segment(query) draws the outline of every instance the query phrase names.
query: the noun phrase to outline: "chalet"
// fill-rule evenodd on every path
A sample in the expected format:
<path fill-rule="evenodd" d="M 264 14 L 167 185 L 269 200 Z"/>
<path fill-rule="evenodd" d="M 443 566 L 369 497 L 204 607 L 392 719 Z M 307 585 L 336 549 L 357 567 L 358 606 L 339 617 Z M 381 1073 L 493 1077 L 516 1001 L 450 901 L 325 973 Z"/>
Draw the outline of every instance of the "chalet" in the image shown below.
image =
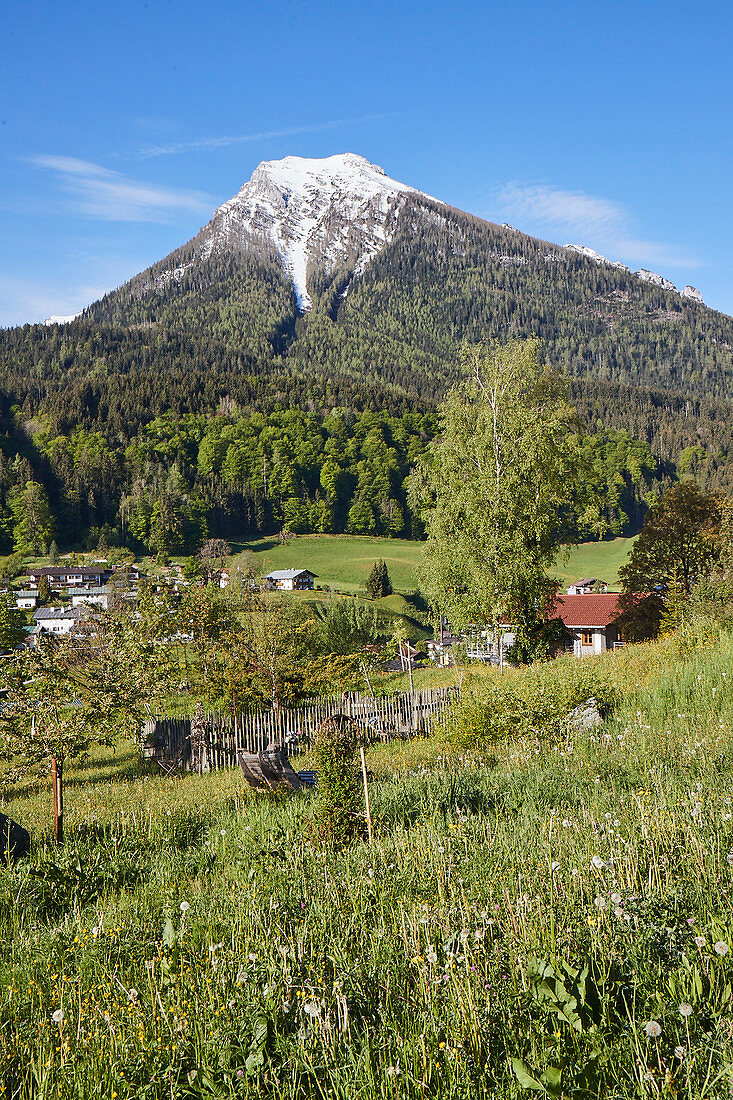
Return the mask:
<path fill-rule="evenodd" d="M 604 582 L 597 581 L 597 578 L 582 579 L 570 585 L 567 590 L 567 595 L 585 595 L 594 593 L 597 590 L 602 593 L 606 593 L 608 589 L 608 585 Z"/>
<path fill-rule="evenodd" d="M 620 593 L 601 593 L 571 594 L 558 597 L 554 617 L 561 619 L 566 629 L 566 640 L 564 651 L 579 657 L 601 653 L 618 647 L 624 644 L 622 633 L 616 622 L 622 613 L 619 607 Z"/>
<path fill-rule="evenodd" d="M 46 607 L 37 609 L 34 613 L 33 617 L 36 634 L 47 632 L 60 636 L 69 635 L 86 616 L 85 611 L 81 608 L 62 607 Z"/>
<path fill-rule="evenodd" d="M 67 566 L 65 567 L 31 567 L 28 572 L 29 580 L 32 586 L 37 587 L 42 577 L 46 577 L 51 587 L 57 589 L 63 587 L 78 589 L 87 586 L 100 587 L 109 576 L 109 570 L 99 566 Z"/>
<path fill-rule="evenodd" d="M 286 591 L 301 590 L 314 590 L 314 581 L 318 576 L 307 569 L 294 569 L 275 570 L 265 576 L 265 581 L 271 590 L 282 590 Z"/>

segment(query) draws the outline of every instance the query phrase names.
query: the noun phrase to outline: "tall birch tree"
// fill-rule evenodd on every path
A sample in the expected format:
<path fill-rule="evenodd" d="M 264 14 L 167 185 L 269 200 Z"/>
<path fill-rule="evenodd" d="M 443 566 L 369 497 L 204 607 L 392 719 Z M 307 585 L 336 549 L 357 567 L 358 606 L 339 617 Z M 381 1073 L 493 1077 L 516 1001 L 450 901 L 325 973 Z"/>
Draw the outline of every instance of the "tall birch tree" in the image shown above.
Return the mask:
<path fill-rule="evenodd" d="M 583 484 L 581 452 L 574 410 L 568 405 L 561 377 L 538 362 L 538 341 L 531 339 L 492 347 L 464 345 L 461 356 L 465 377 L 449 393 L 442 410 L 442 429 L 412 479 L 412 500 L 422 504 L 427 536 L 420 581 L 428 598 L 454 629 L 476 624 L 484 626 L 510 622 L 515 628 L 517 657 L 524 660 L 540 654 L 547 641 L 543 630 L 557 586 L 548 573 L 560 553 L 571 514 L 579 516 L 585 529 L 603 530 L 600 509 Z"/>

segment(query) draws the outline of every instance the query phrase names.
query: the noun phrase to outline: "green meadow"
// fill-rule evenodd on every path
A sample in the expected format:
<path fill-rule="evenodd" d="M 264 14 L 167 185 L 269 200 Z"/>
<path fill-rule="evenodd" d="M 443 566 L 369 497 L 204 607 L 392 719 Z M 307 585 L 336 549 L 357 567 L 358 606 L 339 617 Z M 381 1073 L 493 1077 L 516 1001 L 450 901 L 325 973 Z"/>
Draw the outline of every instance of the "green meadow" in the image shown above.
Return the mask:
<path fill-rule="evenodd" d="M 362 590 L 373 561 L 381 559 L 386 561 L 395 592 L 410 593 L 418 588 L 418 569 L 424 544 L 420 542 L 373 537 L 338 535 L 302 535 L 292 537 L 284 547 L 274 538 L 261 539 L 247 544 L 235 543 L 232 565 L 236 571 L 239 553 L 250 550 L 254 555 L 257 568 L 264 572 L 291 567 L 306 568 L 319 575 L 316 583 L 350 594 Z M 561 560 L 553 571 L 565 585 L 582 577 L 594 576 L 611 584 L 616 584 L 618 568 L 626 561 L 633 543 L 632 539 L 617 538 L 606 542 L 584 543 L 572 549 L 566 562 Z"/>
<path fill-rule="evenodd" d="M 50 795 L 46 781 L 4 789 L 1 807 L 31 830 L 32 854 L 0 875 L 0 1075 L 2 1100 L 180 1100 L 250 1097 L 357 1100 L 500 1097 L 728 1097 L 733 1086 L 733 640 L 714 628 L 578 662 L 567 659 L 505 674 L 464 675 L 462 702 L 432 738 L 367 747 L 374 836 L 337 851 L 321 848 L 313 824 L 315 791 L 282 796 L 245 790 L 236 770 L 168 779 L 141 762 L 133 746 L 97 754 L 68 773 L 66 847 L 50 843 Z M 566 722 L 566 708 L 593 693 L 611 708 L 602 725 L 583 731 Z"/>

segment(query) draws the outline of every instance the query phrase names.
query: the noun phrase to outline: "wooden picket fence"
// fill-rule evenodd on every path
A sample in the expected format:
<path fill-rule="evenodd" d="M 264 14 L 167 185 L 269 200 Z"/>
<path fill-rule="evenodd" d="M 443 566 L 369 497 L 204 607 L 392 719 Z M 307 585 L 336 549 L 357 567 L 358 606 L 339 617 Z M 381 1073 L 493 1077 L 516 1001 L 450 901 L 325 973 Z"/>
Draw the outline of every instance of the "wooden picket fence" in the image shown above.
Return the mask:
<path fill-rule="evenodd" d="M 325 719 L 338 714 L 350 717 L 366 730 L 368 740 L 385 742 L 397 737 L 406 738 L 428 734 L 436 720 L 457 696 L 457 688 L 437 688 L 373 697 L 352 693 L 306 701 L 294 707 L 244 712 L 236 716 L 209 713 L 203 715 L 203 736 L 199 735 L 201 746 L 192 748 L 192 718 L 157 718 L 147 721 L 144 730 L 144 753 L 148 758 L 158 760 L 165 771 L 190 770 L 208 771 L 236 765 L 236 752 L 262 752 L 271 743 L 277 744 L 289 755 L 307 749 L 317 728 Z"/>

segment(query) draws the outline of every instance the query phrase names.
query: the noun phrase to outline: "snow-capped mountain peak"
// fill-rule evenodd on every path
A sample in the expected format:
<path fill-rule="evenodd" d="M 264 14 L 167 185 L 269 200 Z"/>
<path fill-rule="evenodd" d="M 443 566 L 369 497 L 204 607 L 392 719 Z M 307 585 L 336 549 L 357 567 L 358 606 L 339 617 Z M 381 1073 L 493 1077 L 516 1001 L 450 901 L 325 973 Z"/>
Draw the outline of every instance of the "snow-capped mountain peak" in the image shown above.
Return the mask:
<path fill-rule="evenodd" d="M 382 169 L 356 154 L 344 153 L 321 159 L 313 159 L 289 156 L 281 160 L 261 162 L 239 193 L 215 211 L 209 248 L 254 238 L 265 238 L 273 246 L 292 281 L 299 306 L 304 312 L 313 305 L 307 287 L 308 274 L 316 261 L 329 271 L 341 264 L 349 264 L 358 274 L 369 261 L 394 235 L 397 217 L 407 196 L 429 198 L 413 188 L 388 177 Z"/>

